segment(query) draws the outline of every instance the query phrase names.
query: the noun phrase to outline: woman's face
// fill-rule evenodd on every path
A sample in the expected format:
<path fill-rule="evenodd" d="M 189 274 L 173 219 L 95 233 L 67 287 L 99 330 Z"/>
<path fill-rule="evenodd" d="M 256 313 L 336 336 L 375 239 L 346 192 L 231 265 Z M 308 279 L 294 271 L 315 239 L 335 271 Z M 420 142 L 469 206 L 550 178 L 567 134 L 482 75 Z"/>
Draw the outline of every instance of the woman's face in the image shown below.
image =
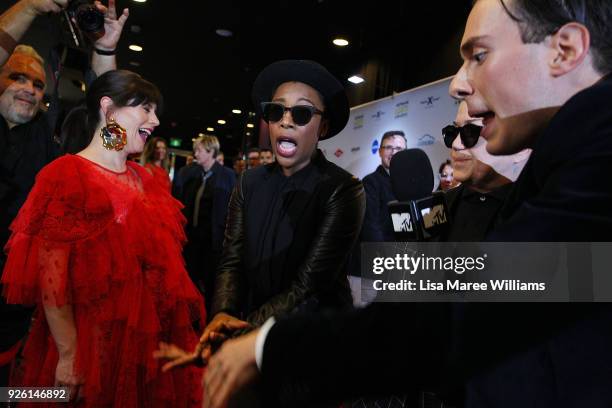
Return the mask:
<path fill-rule="evenodd" d="M 155 151 L 155 160 L 161 160 L 163 161 L 166 157 L 167 151 L 167 147 L 165 142 L 161 140 L 160 140 L 156 142 Z"/>
<path fill-rule="evenodd" d="M 127 131 L 127 144 L 123 150 L 129 154 L 142 152 L 147 139 L 153 131 L 160 123 L 155 112 L 156 105 L 152 103 L 146 103 L 134 107 L 128 106 L 114 109 L 110 115 L 122 127 Z"/>
<path fill-rule="evenodd" d="M 273 150 L 285 176 L 289 176 L 308 165 L 316 148 L 319 137 L 326 129 L 327 125 L 320 114 L 315 114 L 307 124 L 300 126 L 295 124 L 290 112 L 286 111 L 280 121 L 269 123 L 270 135 Z M 292 107 L 296 105 L 306 105 L 314 107 L 320 111 L 324 111 L 323 102 L 318 92 L 308 85 L 298 82 L 286 82 L 279 86 L 273 96 L 272 102 L 280 103 L 287 107 Z"/>
<path fill-rule="evenodd" d="M 447 190 L 456 186 L 457 182 L 454 181 L 453 174 L 453 168 L 449 165 L 445 165 L 440 175 L 440 186 L 442 190 Z"/>

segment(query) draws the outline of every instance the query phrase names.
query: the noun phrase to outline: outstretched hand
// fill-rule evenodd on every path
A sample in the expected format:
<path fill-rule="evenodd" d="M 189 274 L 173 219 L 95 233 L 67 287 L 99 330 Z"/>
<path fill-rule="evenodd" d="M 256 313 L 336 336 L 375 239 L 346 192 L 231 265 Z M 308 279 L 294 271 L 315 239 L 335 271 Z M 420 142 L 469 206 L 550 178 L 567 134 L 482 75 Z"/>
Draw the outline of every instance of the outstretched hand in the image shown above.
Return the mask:
<path fill-rule="evenodd" d="M 201 358 L 202 350 L 199 344 L 193 352 L 188 352 L 175 345 L 161 342 L 159 344 L 159 349 L 153 352 L 153 358 L 160 360 L 170 360 L 162 366 L 162 372 L 166 372 L 174 368 L 189 365 L 201 365 L 202 361 Z"/>
<path fill-rule="evenodd" d="M 172 369 L 188 365 L 206 365 L 212 354 L 212 350 L 217 347 L 231 336 L 233 332 L 249 327 L 248 323 L 225 313 L 218 313 L 205 329 L 198 344 L 192 352 L 188 352 L 173 344 L 168 344 L 160 341 L 159 349 L 152 354 L 154 358 L 160 360 L 168 360 L 162 367 L 162 372 L 166 372 Z"/>

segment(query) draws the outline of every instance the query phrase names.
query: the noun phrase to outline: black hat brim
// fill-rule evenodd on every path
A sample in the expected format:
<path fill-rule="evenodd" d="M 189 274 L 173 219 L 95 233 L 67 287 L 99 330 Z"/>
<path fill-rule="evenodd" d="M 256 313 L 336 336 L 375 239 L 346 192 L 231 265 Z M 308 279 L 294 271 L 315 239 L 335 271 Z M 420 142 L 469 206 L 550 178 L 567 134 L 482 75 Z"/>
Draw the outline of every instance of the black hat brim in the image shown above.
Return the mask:
<path fill-rule="evenodd" d="M 308 85 L 315 89 L 323 96 L 325 107 L 325 116 L 329 123 L 329 131 L 319 139 L 322 140 L 330 138 L 341 132 L 348 122 L 350 111 L 348 99 L 344 88 L 338 80 L 321 65 L 313 61 L 305 60 L 281 60 L 268 66 L 259 74 L 254 83 L 252 93 L 252 98 L 255 105 L 261 115 L 260 106 L 261 102 L 270 102 L 274 92 L 281 84 L 288 82 L 300 82 Z"/>

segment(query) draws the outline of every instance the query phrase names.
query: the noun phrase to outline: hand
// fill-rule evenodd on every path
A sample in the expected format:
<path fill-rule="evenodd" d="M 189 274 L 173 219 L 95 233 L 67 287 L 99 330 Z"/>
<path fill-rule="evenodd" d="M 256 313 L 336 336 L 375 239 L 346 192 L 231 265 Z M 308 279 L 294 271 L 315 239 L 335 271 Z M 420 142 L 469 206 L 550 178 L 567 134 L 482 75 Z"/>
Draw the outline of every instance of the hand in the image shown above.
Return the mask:
<path fill-rule="evenodd" d="M 168 344 L 160 341 L 159 346 L 159 350 L 153 352 L 153 358 L 158 359 L 171 360 L 162 366 L 162 372 L 166 372 L 174 368 L 193 364 L 195 365 L 201 362 L 202 345 L 198 344 L 193 352 L 189 353 L 174 344 Z"/>
<path fill-rule="evenodd" d="M 118 18 L 115 6 L 115 0 L 108 0 L 108 7 L 106 7 L 99 1 L 95 1 L 94 4 L 100 12 L 104 14 L 104 24 L 105 34 L 95 42 L 95 47 L 99 49 L 108 51 L 115 50 L 119 41 L 124 26 L 129 16 L 129 11 L 126 7 Z"/>
<path fill-rule="evenodd" d="M 255 343 L 259 330 L 256 330 L 244 336 L 230 340 L 223 344 L 220 350 L 211 357 L 203 379 L 204 385 L 204 408 L 224 408 L 232 396 L 243 390 L 247 386 L 252 384 L 259 378 L 259 371 L 256 365 L 255 354 Z"/>
<path fill-rule="evenodd" d="M 212 353 L 212 346 L 217 346 L 224 342 L 230 336 L 236 331 L 250 327 L 249 323 L 241 320 L 226 313 L 220 312 L 213 319 L 206 327 L 203 334 L 200 339 L 200 343 L 202 346 L 202 356 L 205 361 L 208 361 Z"/>
<path fill-rule="evenodd" d="M 56 369 L 54 387 L 68 387 L 69 389 L 70 400 L 73 401 L 80 399 L 78 395 L 82 379 L 76 374 L 74 366 L 75 364 L 74 357 L 60 357 Z"/>
<path fill-rule="evenodd" d="M 58 13 L 67 6 L 68 0 L 28 0 L 28 7 L 35 15 L 39 15 L 46 14 L 50 12 L 54 13 Z"/>

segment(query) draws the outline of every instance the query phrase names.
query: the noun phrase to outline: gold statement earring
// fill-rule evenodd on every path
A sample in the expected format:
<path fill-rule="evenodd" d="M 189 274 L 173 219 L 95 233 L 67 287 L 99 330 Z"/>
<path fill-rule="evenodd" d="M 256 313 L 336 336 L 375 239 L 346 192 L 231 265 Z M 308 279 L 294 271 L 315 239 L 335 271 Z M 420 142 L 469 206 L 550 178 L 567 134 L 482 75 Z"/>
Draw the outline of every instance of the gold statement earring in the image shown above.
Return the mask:
<path fill-rule="evenodd" d="M 123 128 L 111 117 L 107 123 L 106 126 L 101 129 L 100 134 L 103 141 L 103 146 L 108 150 L 122 151 L 127 142 L 127 134 L 126 129 Z"/>

